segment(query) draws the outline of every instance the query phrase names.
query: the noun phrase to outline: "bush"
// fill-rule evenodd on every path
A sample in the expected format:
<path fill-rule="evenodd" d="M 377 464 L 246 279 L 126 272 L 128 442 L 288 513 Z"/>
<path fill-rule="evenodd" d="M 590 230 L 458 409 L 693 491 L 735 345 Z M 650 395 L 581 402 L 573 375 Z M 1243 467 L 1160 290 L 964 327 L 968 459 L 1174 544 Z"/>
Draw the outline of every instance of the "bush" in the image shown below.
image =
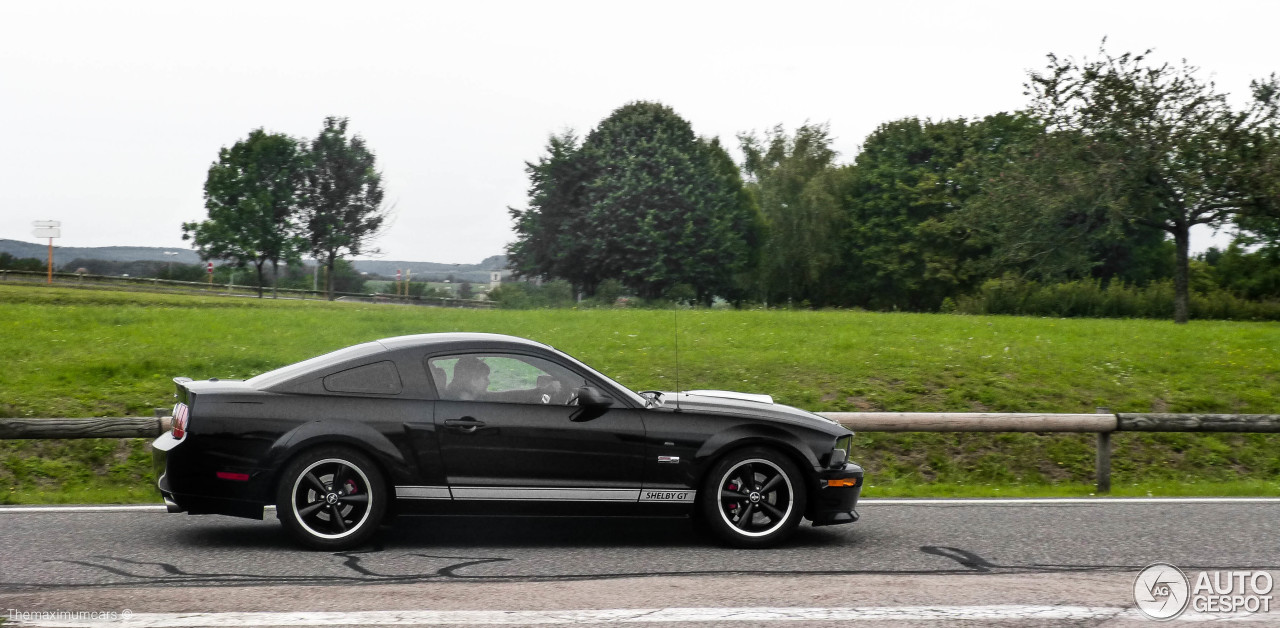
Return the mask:
<path fill-rule="evenodd" d="M 610 307 L 614 306 L 619 298 L 626 295 L 627 291 L 622 282 L 616 279 L 606 279 L 597 286 L 596 291 L 591 300 L 593 305 L 601 307 Z"/>
<path fill-rule="evenodd" d="M 572 286 L 568 282 L 561 280 L 553 280 L 539 286 L 531 283 L 504 283 L 489 292 L 488 298 L 504 309 L 528 309 L 572 307 L 575 302 Z"/>
<path fill-rule="evenodd" d="M 1104 286 L 1097 278 L 1050 284 L 1010 277 L 985 281 L 975 293 L 957 298 L 954 307 L 956 312 L 967 314 L 999 314 L 1065 317 L 1126 318 L 1172 318 L 1174 291 L 1171 279 L 1153 282 L 1141 287 L 1114 281 Z M 1280 301 L 1249 301 L 1219 288 L 1209 287 L 1191 294 L 1190 312 L 1191 318 L 1238 320 L 1280 320 Z"/>

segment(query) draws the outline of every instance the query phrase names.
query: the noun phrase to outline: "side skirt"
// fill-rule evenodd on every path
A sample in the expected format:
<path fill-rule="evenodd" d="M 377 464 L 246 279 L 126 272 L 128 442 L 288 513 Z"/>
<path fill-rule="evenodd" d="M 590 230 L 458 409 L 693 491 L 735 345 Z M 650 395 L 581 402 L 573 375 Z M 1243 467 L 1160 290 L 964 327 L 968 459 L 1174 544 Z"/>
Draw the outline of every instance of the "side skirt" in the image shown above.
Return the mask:
<path fill-rule="evenodd" d="M 646 516 L 675 517 L 686 516 L 692 511 L 696 495 L 693 490 L 553 487 L 395 486 L 397 511 L 406 514 L 511 515 L 550 516 Z"/>

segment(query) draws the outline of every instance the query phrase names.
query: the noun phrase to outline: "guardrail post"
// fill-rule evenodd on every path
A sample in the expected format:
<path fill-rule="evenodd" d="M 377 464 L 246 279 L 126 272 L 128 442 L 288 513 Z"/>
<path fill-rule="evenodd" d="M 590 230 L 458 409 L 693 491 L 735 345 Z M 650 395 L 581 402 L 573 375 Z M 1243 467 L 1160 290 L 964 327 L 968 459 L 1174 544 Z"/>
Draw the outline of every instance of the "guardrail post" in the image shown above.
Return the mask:
<path fill-rule="evenodd" d="M 1109 493 L 1111 489 L 1111 432 L 1101 431 L 1096 434 L 1096 463 L 1095 467 L 1096 481 L 1096 493 L 1101 494 Z M 1104 407 L 1097 407 L 1096 412 L 1100 414 L 1111 414 L 1110 408 Z"/>

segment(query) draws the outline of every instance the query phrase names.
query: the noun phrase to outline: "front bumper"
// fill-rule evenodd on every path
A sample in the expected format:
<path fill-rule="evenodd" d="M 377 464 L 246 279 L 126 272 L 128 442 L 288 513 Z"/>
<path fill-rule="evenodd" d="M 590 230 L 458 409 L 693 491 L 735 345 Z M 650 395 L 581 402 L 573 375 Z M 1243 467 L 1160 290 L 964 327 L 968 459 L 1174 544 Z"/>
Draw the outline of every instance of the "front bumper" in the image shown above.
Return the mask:
<path fill-rule="evenodd" d="M 855 508 L 863 487 L 864 471 L 859 465 L 847 463 L 840 469 L 830 469 L 824 470 L 818 474 L 818 488 L 811 493 L 811 499 L 807 515 L 813 526 L 822 526 L 856 522 L 859 518 Z"/>

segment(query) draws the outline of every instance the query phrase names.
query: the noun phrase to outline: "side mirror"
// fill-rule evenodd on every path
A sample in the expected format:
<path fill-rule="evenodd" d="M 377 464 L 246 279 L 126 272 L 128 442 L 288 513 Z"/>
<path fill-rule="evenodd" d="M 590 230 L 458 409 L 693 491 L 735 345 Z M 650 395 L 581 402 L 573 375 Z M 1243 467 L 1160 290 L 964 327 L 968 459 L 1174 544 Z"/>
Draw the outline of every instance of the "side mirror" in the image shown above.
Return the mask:
<path fill-rule="evenodd" d="M 578 407 L 569 418 L 573 422 L 586 422 L 600 417 L 614 404 L 614 400 L 596 388 L 588 386 L 584 386 L 576 390 Z"/>
<path fill-rule="evenodd" d="M 598 389 L 590 386 L 582 386 L 576 392 L 579 407 L 598 408 L 602 409 L 610 407 L 615 403 L 613 399 Z"/>

